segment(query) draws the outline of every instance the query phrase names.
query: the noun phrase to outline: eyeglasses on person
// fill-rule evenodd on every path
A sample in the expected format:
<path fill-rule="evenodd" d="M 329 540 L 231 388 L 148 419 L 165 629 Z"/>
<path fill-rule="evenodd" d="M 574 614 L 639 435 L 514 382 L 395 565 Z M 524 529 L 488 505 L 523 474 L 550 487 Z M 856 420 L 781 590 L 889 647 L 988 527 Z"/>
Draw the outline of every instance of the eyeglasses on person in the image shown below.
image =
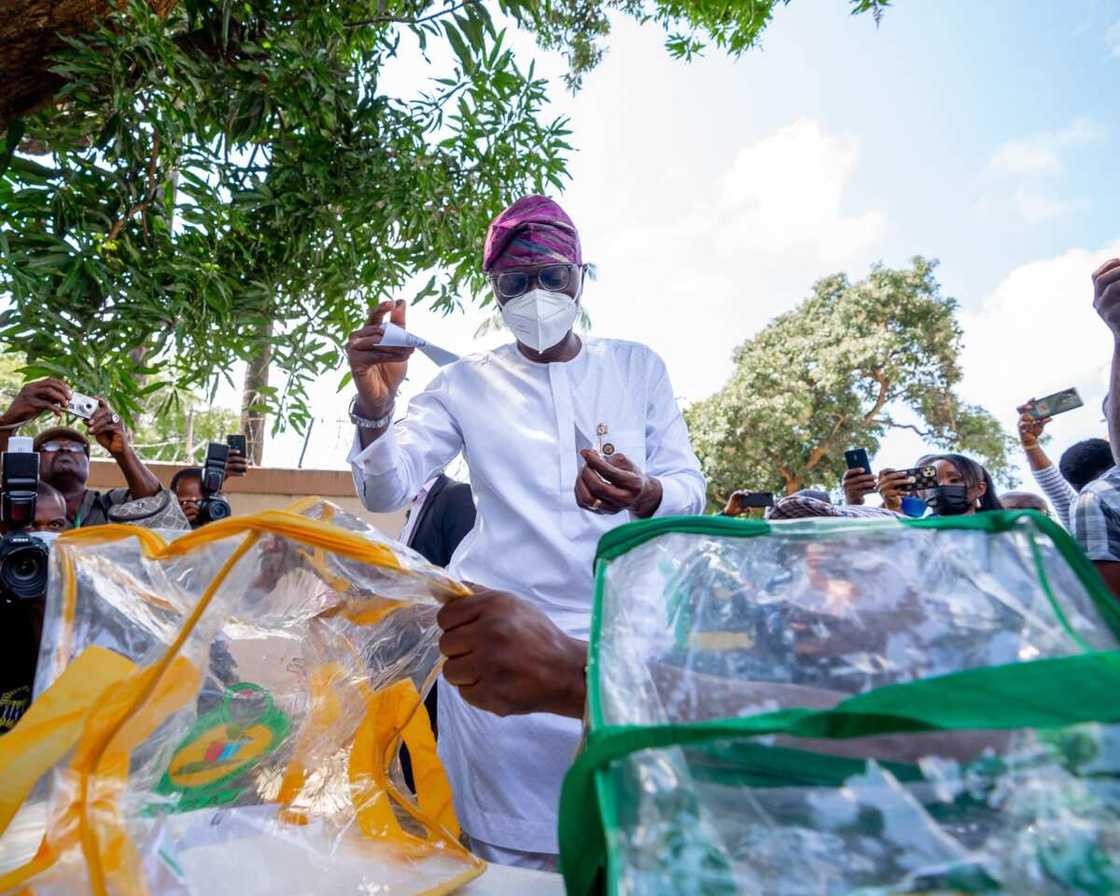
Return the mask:
<path fill-rule="evenodd" d="M 85 453 L 87 448 L 79 443 L 66 441 L 55 441 L 51 440 L 39 446 L 38 451 L 44 453 Z"/>
<path fill-rule="evenodd" d="M 573 274 L 583 270 L 583 266 L 571 264 L 553 264 L 531 271 L 514 271 L 491 275 L 491 283 L 500 299 L 512 299 L 527 293 L 535 282 L 541 289 L 551 292 L 564 292 L 572 281 Z"/>

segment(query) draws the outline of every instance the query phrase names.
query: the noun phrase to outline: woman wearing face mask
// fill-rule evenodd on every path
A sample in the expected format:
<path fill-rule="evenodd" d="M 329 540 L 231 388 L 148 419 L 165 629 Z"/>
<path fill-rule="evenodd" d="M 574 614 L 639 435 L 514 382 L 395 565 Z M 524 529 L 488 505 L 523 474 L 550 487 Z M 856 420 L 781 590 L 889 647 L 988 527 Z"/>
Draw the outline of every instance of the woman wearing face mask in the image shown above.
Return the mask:
<path fill-rule="evenodd" d="M 915 468 L 931 466 L 936 470 L 937 486 L 918 492 L 918 497 L 925 501 L 933 514 L 939 516 L 971 515 L 979 512 L 1003 509 L 990 476 L 984 467 L 972 459 L 959 454 L 948 453 L 922 456 L 915 464 Z M 884 470 L 880 474 L 878 488 L 885 507 L 898 511 L 902 506 L 902 499 L 910 493 L 905 487 L 910 480 L 904 472 Z"/>
<path fill-rule="evenodd" d="M 351 412 L 358 431 L 350 459 L 357 491 L 368 509 L 385 513 L 406 506 L 430 477 L 462 452 L 477 502 L 476 524 L 455 552 L 447 569 L 455 578 L 481 586 L 474 596 L 452 601 L 440 611 L 441 650 L 447 658 L 439 688 L 439 751 L 452 783 L 458 817 L 475 853 L 500 863 L 546 868 L 555 865 L 558 797 L 562 777 L 578 747 L 593 589 L 592 574 L 596 545 L 604 532 L 634 518 L 701 512 L 706 488 L 662 360 L 637 343 L 578 337 L 572 330 L 586 278 L 576 226 L 554 201 L 534 195 L 517 201 L 489 226 L 482 266 L 515 343 L 447 365 L 410 403 L 407 415 L 391 426 L 397 390 L 405 376 L 409 349 L 381 347 L 383 318 L 404 327 L 405 303 L 385 303 L 372 310 L 366 325 L 351 335 L 347 350 L 357 394 Z"/>

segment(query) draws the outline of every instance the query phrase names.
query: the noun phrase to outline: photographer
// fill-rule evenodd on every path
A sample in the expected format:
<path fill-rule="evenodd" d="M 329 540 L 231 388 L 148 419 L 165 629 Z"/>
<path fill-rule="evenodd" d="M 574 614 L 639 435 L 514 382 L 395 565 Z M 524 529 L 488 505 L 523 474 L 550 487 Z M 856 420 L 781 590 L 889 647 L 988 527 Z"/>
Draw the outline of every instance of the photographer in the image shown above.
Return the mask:
<path fill-rule="evenodd" d="M 66 502 L 64 496 L 56 488 L 43 481 L 39 481 L 37 491 L 37 499 L 34 520 L 30 530 L 40 533 L 58 534 L 69 528 L 66 509 Z"/>
<path fill-rule="evenodd" d="M 946 453 L 921 457 L 916 463 L 914 468 L 933 467 L 936 475 L 936 484 L 916 490 L 916 495 L 928 505 L 935 516 L 971 515 L 979 512 L 1003 509 L 998 498 L 990 475 L 983 466 L 971 459 L 959 454 Z M 915 494 L 913 478 L 909 472 L 883 469 L 878 476 L 878 490 L 887 509 L 897 512 L 901 511 L 903 498 Z"/>
<path fill-rule="evenodd" d="M 219 443 L 210 443 L 203 467 L 188 467 L 176 473 L 171 480 L 170 489 L 192 529 L 230 516 L 232 511 L 228 502 L 221 494 L 226 475 L 244 475 L 245 463 L 243 457 L 228 447 Z"/>
<path fill-rule="evenodd" d="M 199 527 L 199 507 L 203 499 L 202 484 L 202 469 L 198 467 L 190 467 L 179 471 L 172 478 L 169 486 L 176 498 L 183 513 L 192 529 Z"/>
<path fill-rule="evenodd" d="M 98 407 L 86 424 L 89 432 L 117 463 L 127 484 L 126 488 L 114 489 L 104 493 L 86 489 L 90 468 L 90 446 L 88 438 L 77 430 L 66 427 L 52 428 L 36 437 L 34 447 L 40 454 L 40 477 L 63 494 L 66 504 L 66 516 L 72 527 L 106 524 L 112 507 L 134 500 L 155 496 L 163 489 L 159 481 L 137 456 L 129 443 L 127 432 L 120 418 L 103 399 L 98 399 Z M 25 385 L 7 410 L 0 417 L 0 451 L 6 448 L 8 439 L 19 427 L 49 412 L 62 415 L 73 391 L 58 379 L 46 379 Z"/>
<path fill-rule="evenodd" d="M 0 655 L 0 735 L 12 728 L 30 705 L 42 629 L 49 549 L 45 540 L 32 533 L 56 534 L 66 528 L 65 503 L 61 494 L 39 478 L 40 457 L 31 451 L 31 439 L 17 439 L 9 452 L 7 444 L 0 460 L 0 629 L 4 633 Z"/>

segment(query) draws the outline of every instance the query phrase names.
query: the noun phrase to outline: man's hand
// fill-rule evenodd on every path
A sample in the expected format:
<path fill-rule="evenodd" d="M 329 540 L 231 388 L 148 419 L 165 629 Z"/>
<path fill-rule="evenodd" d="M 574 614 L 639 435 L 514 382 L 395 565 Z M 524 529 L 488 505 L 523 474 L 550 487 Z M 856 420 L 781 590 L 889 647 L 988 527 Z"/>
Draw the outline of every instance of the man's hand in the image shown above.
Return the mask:
<path fill-rule="evenodd" d="M 660 505 L 662 494 L 661 484 L 656 478 L 645 475 L 638 467 L 621 453 L 615 453 L 607 459 L 594 450 L 585 449 L 580 452 L 586 463 L 577 477 L 575 488 L 576 501 L 579 506 L 596 513 L 613 514 L 628 509 L 641 518 L 652 516 Z"/>
<path fill-rule="evenodd" d="M 736 517 L 741 515 L 743 511 L 740 502 L 740 497 L 748 493 L 744 490 L 737 490 L 729 497 L 722 512 L 724 516 Z"/>
<path fill-rule="evenodd" d="M 861 468 L 854 468 L 846 471 L 842 479 L 842 485 L 845 496 L 845 502 L 849 505 L 863 505 L 865 496 L 875 492 L 877 488 L 877 480 L 875 476 Z"/>
<path fill-rule="evenodd" d="M 911 490 L 904 490 L 903 486 L 914 483 L 914 477 L 904 472 L 900 472 L 888 469 L 883 469 L 878 476 L 877 489 L 882 498 L 884 507 L 897 513 L 901 508 L 901 501 L 904 496 L 911 494 Z"/>
<path fill-rule="evenodd" d="M 357 413 L 361 416 L 374 420 L 387 414 L 407 371 L 407 360 L 414 350 L 410 348 L 381 348 L 380 343 L 384 333 L 382 322 L 387 312 L 392 323 L 404 328 L 406 317 L 406 305 L 402 299 L 395 302 L 384 302 L 370 310 L 365 325 L 351 334 L 347 343 L 346 351 L 354 383 L 358 393 Z"/>
<path fill-rule="evenodd" d="M 246 475 L 250 465 L 248 459 L 235 450 L 231 449 L 228 455 L 226 467 L 226 475 L 232 477 L 243 477 Z"/>
<path fill-rule="evenodd" d="M 49 378 L 26 384 L 22 387 L 10 406 L 0 417 L 0 426 L 10 428 L 30 421 L 49 411 L 60 417 L 69 402 L 72 392 L 67 384 L 57 378 Z"/>
<path fill-rule="evenodd" d="M 438 613 L 437 621 L 443 631 L 438 647 L 447 658 L 443 671 L 444 680 L 458 688 L 463 698 L 472 705 L 500 716 L 541 712 L 582 718 L 586 692 L 585 669 L 588 644 L 566 635 L 538 608 L 510 594 L 476 587 L 473 595 L 448 602 Z"/>
<path fill-rule="evenodd" d="M 1092 274 L 1094 289 L 1094 308 L 1108 326 L 1116 339 L 1120 341 L 1120 258 L 1114 258 L 1106 262 Z"/>
<path fill-rule="evenodd" d="M 1016 408 L 1020 415 L 1018 423 L 1018 431 L 1021 444 L 1024 448 L 1036 448 L 1043 433 L 1046 425 L 1051 421 L 1050 417 L 1039 419 L 1031 415 L 1028 410 L 1033 407 L 1034 399 Z"/>
<path fill-rule="evenodd" d="M 194 500 L 180 501 L 180 507 L 188 523 L 193 527 L 198 520 L 200 509 L 199 502 Z"/>
<path fill-rule="evenodd" d="M 90 433 L 104 449 L 114 457 L 118 457 L 128 449 L 128 436 L 121 418 L 107 403 L 104 398 L 97 398 L 98 406 L 87 424 Z"/>

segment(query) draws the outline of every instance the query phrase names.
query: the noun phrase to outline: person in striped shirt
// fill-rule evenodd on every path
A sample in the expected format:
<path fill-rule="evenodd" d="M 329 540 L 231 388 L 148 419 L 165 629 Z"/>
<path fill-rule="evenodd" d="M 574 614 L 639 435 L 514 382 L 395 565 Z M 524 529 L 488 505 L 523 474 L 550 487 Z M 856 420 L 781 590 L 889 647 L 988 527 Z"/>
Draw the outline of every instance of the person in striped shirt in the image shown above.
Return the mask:
<path fill-rule="evenodd" d="M 1018 408 L 1021 415 L 1018 424 L 1019 437 L 1033 477 L 1053 507 L 1057 518 L 1065 528 L 1071 529 L 1071 509 L 1082 489 L 1110 469 L 1114 463 L 1108 441 L 1100 438 L 1083 440 L 1070 447 L 1061 457 L 1059 464 L 1055 465 L 1041 446 L 1040 439 L 1050 418 L 1036 419 L 1025 411 L 1029 404 Z"/>

